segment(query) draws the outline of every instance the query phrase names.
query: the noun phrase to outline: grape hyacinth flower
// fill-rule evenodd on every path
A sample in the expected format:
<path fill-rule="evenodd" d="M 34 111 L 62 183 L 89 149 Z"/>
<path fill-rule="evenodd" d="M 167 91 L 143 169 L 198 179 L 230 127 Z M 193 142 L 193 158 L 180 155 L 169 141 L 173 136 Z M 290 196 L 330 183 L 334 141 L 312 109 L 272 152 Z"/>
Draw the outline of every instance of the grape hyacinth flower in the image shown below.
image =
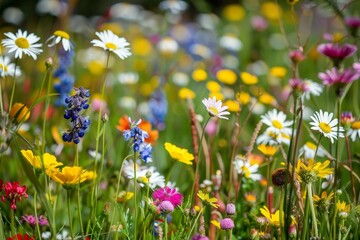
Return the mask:
<path fill-rule="evenodd" d="M 129 116 L 129 122 L 131 126 L 130 129 L 126 130 L 123 131 L 123 135 L 124 137 L 127 142 L 130 138 L 133 139 L 133 149 L 135 153 L 138 152 L 140 153 L 140 157 L 146 164 L 146 162 L 150 162 L 152 161 L 151 157 L 152 149 L 151 145 L 145 143 L 145 138 L 149 138 L 149 134 L 145 131 L 141 129 L 137 126 L 141 123 L 141 119 L 136 122 L 133 122 Z"/>
<path fill-rule="evenodd" d="M 90 124 L 89 118 L 81 115 L 82 110 L 85 110 L 89 107 L 88 100 L 90 96 L 89 90 L 87 90 L 82 87 L 78 88 L 74 88 L 75 91 L 75 95 L 65 98 L 65 102 L 67 105 L 67 109 L 65 110 L 64 119 L 70 119 L 72 125 L 72 129 L 63 134 L 62 139 L 66 142 L 73 142 L 77 145 L 80 141 L 80 138 L 82 138 Z"/>

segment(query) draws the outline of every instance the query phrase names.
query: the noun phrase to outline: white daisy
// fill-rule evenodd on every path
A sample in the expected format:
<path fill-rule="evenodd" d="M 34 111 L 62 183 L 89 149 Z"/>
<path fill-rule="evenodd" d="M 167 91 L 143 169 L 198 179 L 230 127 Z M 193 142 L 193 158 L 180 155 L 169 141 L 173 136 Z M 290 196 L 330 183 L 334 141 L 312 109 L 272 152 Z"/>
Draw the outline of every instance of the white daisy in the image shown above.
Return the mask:
<path fill-rule="evenodd" d="M 320 84 L 312 81 L 308 79 L 306 81 L 305 79 L 303 83 L 305 84 L 307 90 L 305 91 L 304 96 L 308 101 L 310 99 L 310 95 L 318 96 L 322 93 L 323 89 L 323 85 Z"/>
<path fill-rule="evenodd" d="M 111 52 L 113 52 L 118 55 L 121 59 L 124 59 L 132 55 L 131 51 L 130 53 L 130 48 L 126 47 L 130 45 L 125 38 L 119 37 L 109 30 L 106 30 L 102 32 L 96 32 L 96 34 L 100 39 L 101 40 L 95 39 L 90 42 L 96 47 L 99 47 Z"/>
<path fill-rule="evenodd" d="M 277 111 L 278 110 L 274 109 L 273 110 L 268 112 L 264 115 L 261 116 L 262 122 L 268 126 L 268 130 L 278 135 L 279 134 L 285 134 L 289 136 L 291 135 L 291 131 L 292 131 L 290 126 L 293 124 L 293 121 L 286 121 L 286 115 L 281 111 L 277 112 Z"/>
<path fill-rule="evenodd" d="M 310 118 L 314 121 L 309 123 L 312 125 L 311 129 L 317 131 L 319 131 L 324 136 L 331 139 L 331 143 L 334 143 L 334 139 L 337 139 L 337 129 L 338 119 L 332 119 L 333 115 L 333 113 L 323 112 L 321 109 L 320 112 L 315 112 L 315 114 Z M 339 137 L 344 137 L 343 130 L 344 132 L 344 130 L 341 126 L 339 129 Z"/>
<path fill-rule="evenodd" d="M 0 76 L 3 78 L 7 76 L 9 76 L 13 77 L 15 72 L 15 76 L 19 76 L 21 75 L 21 71 L 20 71 L 19 67 L 16 67 L 16 73 L 15 70 L 15 64 L 10 62 L 10 58 L 6 56 L 1 56 L 0 59 Z"/>
<path fill-rule="evenodd" d="M 46 42 L 52 41 L 48 44 L 48 47 L 52 47 L 61 42 L 63 47 L 65 51 L 70 51 L 72 47 L 70 40 L 70 38 L 69 34 L 63 31 L 59 30 L 58 30 L 53 33 L 53 35 L 49 38 L 48 38 Z"/>
<path fill-rule="evenodd" d="M 290 135 L 288 135 L 284 133 L 277 133 L 268 128 L 268 129 L 265 130 L 265 132 L 257 137 L 256 143 L 259 144 L 276 145 L 283 144 L 289 145 L 290 143 Z"/>
<path fill-rule="evenodd" d="M 210 115 L 211 116 L 215 116 L 219 118 L 226 119 L 228 120 L 228 118 L 223 115 L 227 115 L 231 114 L 227 111 L 224 111 L 229 107 L 225 106 L 222 106 L 222 101 L 220 100 L 217 101 L 215 96 L 212 98 L 207 98 L 209 99 L 204 98 L 202 101 Z"/>
<path fill-rule="evenodd" d="M 350 128 L 347 133 L 347 136 L 350 136 L 351 140 L 354 142 L 358 136 L 360 139 L 360 121 L 355 121 L 351 124 Z"/>
<path fill-rule="evenodd" d="M 250 162 L 237 156 L 234 161 L 233 163 L 236 171 L 239 173 L 237 174 L 242 174 L 244 178 L 255 180 L 253 181 L 258 181 L 262 179 L 262 175 L 258 173 L 257 174 L 259 166 L 260 165 L 256 164 L 251 165 Z"/>
<path fill-rule="evenodd" d="M 22 58 L 23 53 L 27 55 L 32 57 L 35 61 L 37 59 L 37 55 L 41 53 L 43 50 L 39 48 L 42 47 L 42 43 L 37 43 L 40 39 L 39 37 L 32 33 L 31 32 L 28 36 L 27 31 L 22 32 L 20 29 L 16 34 L 10 32 L 6 33 L 3 34 L 8 37 L 7 39 L 3 39 L 2 42 L 3 46 L 9 49 L 9 53 L 14 52 L 15 52 L 15 58 Z"/>
<path fill-rule="evenodd" d="M 315 152 L 317 151 L 316 155 L 320 157 L 324 157 L 325 155 L 325 150 L 320 146 L 319 145 L 317 150 L 317 145 L 309 141 L 308 140 L 299 150 L 299 156 L 301 156 L 303 155 L 305 159 L 315 159 Z"/>

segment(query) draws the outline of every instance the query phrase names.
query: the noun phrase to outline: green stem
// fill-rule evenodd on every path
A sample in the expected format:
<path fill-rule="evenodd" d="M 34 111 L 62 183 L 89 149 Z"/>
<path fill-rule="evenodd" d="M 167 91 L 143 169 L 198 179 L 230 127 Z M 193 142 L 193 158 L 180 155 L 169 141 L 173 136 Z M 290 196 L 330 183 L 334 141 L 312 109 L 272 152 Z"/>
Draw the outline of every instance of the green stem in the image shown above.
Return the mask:
<path fill-rule="evenodd" d="M 79 218 L 80 230 L 82 237 L 82 239 L 85 239 L 85 235 L 84 230 L 82 218 L 81 208 L 80 193 L 80 183 L 77 186 L 77 198 L 78 212 Z M 75 166 L 79 166 L 78 146 L 76 143 L 75 160 L 74 162 Z M 78 180 L 80 181 L 80 179 Z"/>
<path fill-rule="evenodd" d="M 67 189 L 67 200 L 68 216 L 69 222 L 70 232 L 70 236 L 72 240 L 74 239 L 74 236 L 72 222 L 71 214 L 70 203 L 71 198 L 70 194 L 71 190 L 69 189 Z"/>
<path fill-rule="evenodd" d="M 134 150 L 134 170 L 134 182 L 133 180 L 134 188 L 134 209 L 135 213 L 134 220 L 134 239 L 138 239 L 136 238 L 137 236 L 137 192 L 136 188 L 137 182 L 136 170 L 137 172 L 136 165 L 136 153 Z"/>
<path fill-rule="evenodd" d="M 309 203 L 310 208 L 312 217 L 313 226 L 314 226 L 315 237 L 317 240 L 318 236 L 318 231 L 316 215 L 313 201 L 312 194 L 312 187 L 311 183 L 308 183 L 307 186 L 307 191 Z"/>
<path fill-rule="evenodd" d="M 206 207 L 203 207 L 198 214 L 194 222 L 193 223 L 191 228 L 189 232 L 188 231 L 188 235 L 186 239 L 190 239 L 190 237 L 194 229 L 197 222 L 198 222 L 199 218 L 203 212 L 205 208 Z"/>
<path fill-rule="evenodd" d="M 12 106 L 13 99 L 15 91 L 16 83 L 16 75 L 17 65 L 18 59 L 16 59 L 14 63 L 15 65 L 14 71 L 13 82 L 11 93 L 10 101 L 8 109 L 10 110 Z"/>
<path fill-rule="evenodd" d="M 1 115 L 2 117 L 4 113 L 3 100 L 2 91 L 2 87 L 1 80 L 0 81 L 0 103 Z M 5 81 L 5 77 L 4 77 L 1 79 Z"/>
<path fill-rule="evenodd" d="M 163 239 L 167 240 L 168 238 L 168 227 L 167 218 L 167 214 L 164 218 L 164 225 L 165 231 L 164 232 L 165 238 Z"/>
<path fill-rule="evenodd" d="M 283 187 L 281 190 L 279 213 L 280 229 L 280 233 L 279 235 L 283 237 L 285 236 L 284 226 L 283 217 L 284 219 L 283 213 L 284 215 L 284 204 L 285 190 Z M 286 239 L 286 238 L 287 237 L 283 238 Z"/>
<path fill-rule="evenodd" d="M 5 235 L 3 222 L 2 218 L 3 220 L 2 215 L 2 211 L 0 208 L 0 240 L 5 240 Z"/>
<path fill-rule="evenodd" d="M 310 238 L 306 238 L 308 233 L 309 216 L 309 200 L 310 199 L 306 198 L 305 209 L 305 213 L 302 225 L 303 225 L 301 240 L 309 239 Z"/>
<path fill-rule="evenodd" d="M 40 240 L 41 238 L 41 233 L 38 220 L 39 219 L 37 211 L 37 192 L 35 189 L 34 196 L 34 211 L 35 215 L 36 231 L 39 238 Z"/>
<path fill-rule="evenodd" d="M 10 212 L 11 228 L 11 232 L 12 236 L 15 236 L 16 233 L 15 228 L 15 222 L 14 209 L 11 209 Z"/>

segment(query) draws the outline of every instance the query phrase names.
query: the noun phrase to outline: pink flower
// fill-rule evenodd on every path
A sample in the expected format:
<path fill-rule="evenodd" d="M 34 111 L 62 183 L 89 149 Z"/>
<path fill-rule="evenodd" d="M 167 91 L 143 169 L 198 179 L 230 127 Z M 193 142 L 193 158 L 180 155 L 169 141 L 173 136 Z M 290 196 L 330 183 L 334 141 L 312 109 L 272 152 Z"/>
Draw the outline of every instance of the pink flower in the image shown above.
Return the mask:
<path fill-rule="evenodd" d="M 349 44 L 340 45 L 336 43 L 327 43 L 325 44 L 320 44 L 317 49 L 320 53 L 328 57 L 332 60 L 335 67 L 338 67 L 342 60 L 349 57 L 354 54 L 357 50 L 357 48 L 355 45 Z"/>
<path fill-rule="evenodd" d="M 229 218 L 225 218 L 225 219 L 220 220 L 220 225 L 221 229 L 226 230 L 230 230 L 234 228 L 234 224 L 233 220 Z"/>
<path fill-rule="evenodd" d="M 22 218 L 23 221 L 28 223 L 31 227 L 35 227 L 36 223 L 36 217 L 32 215 L 26 215 L 22 216 Z M 45 216 L 41 215 L 38 218 L 38 223 L 40 226 L 44 226 L 44 225 L 48 226 L 49 225 L 48 221 Z"/>
<path fill-rule="evenodd" d="M 8 182 L 4 185 L 3 184 L 3 188 L 5 195 L 1 197 L 1 201 L 4 202 L 7 200 L 11 203 L 10 207 L 14 210 L 17 208 L 16 205 L 16 201 L 21 201 L 22 197 L 28 198 L 28 194 L 26 192 L 26 186 L 20 186 L 18 182 L 12 182 L 14 183 Z"/>
<path fill-rule="evenodd" d="M 356 17 L 346 17 L 345 20 L 346 27 L 347 26 L 350 28 L 354 28 L 356 29 L 360 27 L 360 18 Z"/>
<path fill-rule="evenodd" d="M 308 92 L 309 90 L 309 88 L 307 84 L 300 79 L 296 78 L 293 78 L 289 80 L 289 84 L 293 90 L 298 91 L 302 93 L 303 92 Z"/>
<path fill-rule="evenodd" d="M 322 80 L 324 85 L 326 85 L 330 86 L 336 84 L 344 85 L 356 80 L 360 77 L 360 72 L 355 72 L 352 68 L 348 68 L 341 71 L 340 71 L 335 67 L 329 70 L 328 70 L 324 73 L 319 73 L 318 77 Z"/>
<path fill-rule="evenodd" d="M 356 72 L 360 73 L 360 62 L 356 62 L 358 63 L 353 63 L 353 68 Z"/>
<path fill-rule="evenodd" d="M 173 189 L 168 186 L 163 187 L 165 188 L 160 188 L 154 191 L 152 197 L 153 197 L 155 201 L 154 202 L 155 205 L 159 205 L 160 203 L 164 201 L 168 201 L 172 203 L 174 207 L 181 205 L 183 197 L 182 194 L 178 193 L 176 189 L 175 188 Z"/>
<path fill-rule="evenodd" d="M 264 17 L 260 16 L 254 16 L 253 18 L 252 16 L 251 22 L 251 26 L 257 31 L 263 31 L 268 27 L 268 23 Z"/>
<path fill-rule="evenodd" d="M 167 201 L 162 201 L 158 206 L 158 211 L 160 211 L 162 213 L 170 213 L 174 211 L 174 206 L 171 202 L 166 200 Z"/>
<path fill-rule="evenodd" d="M 302 49 L 297 49 L 299 50 L 294 50 L 289 53 L 289 56 L 293 63 L 298 63 L 304 60 L 305 58 L 303 54 L 303 53 Z"/>

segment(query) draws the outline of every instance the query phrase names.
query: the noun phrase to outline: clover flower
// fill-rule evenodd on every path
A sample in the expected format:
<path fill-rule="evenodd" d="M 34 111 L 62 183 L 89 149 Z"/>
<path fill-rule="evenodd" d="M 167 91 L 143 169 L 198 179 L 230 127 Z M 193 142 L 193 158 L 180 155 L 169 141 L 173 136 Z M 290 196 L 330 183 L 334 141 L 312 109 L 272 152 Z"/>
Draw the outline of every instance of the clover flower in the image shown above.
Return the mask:
<path fill-rule="evenodd" d="M 21 59 L 23 54 L 30 56 L 35 60 L 37 59 L 37 55 L 41 53 L 43 51 L 41 48 L 42 44 L 38 43 L 37 43 L 40 39 L 39 37 L 32 33 L 28 34 L 27 31 L 22 32 L 19 28 L 16 34 L 10 32 L 6 33 L 3 34 L 8 37 L 7 39 L 3 39 L 2 42 L 3 46 L 9 49 L 9 53 L 14 52 L 15 52 L 15 58 L 17 58 Z"/>
<path fill-rule="evenodd" d="M 65 98 L 65 102 L 67 105 L 67 109 L 65 110 L 64 119 L 70 119 L 72 125 L 72 129 L 63 134 L 62 139 L 66 142 L 73 142 L 77 145 L 80 141 L 80 137 L 81 139 L 85 134 L 86 129 L 90 126 L 90 122 L 89 118 L 84 116 L 80 115 L 82 110 L 86 110 L 89 106 L 88 99 L 90 95 L 89 90 L 87 90 L 82 87 L 78 88 L 74 88 L 75 92 L 75 95 Z"/>
<path fill-rule="evenodd" d="M 0 190 L 3 189 L 5 195 L 1 196 L 1 201 L 4 202 L 9 201 L 10 203 L 10 208 L 14 210 L 17 208 L 16 203 L 17 202 L 21 201 L 23 197 L 28 198 L 28 194 L 26 192 L 27 188 L 24 184 L 24 186 L 20 186 L 19 182 L 6 182 L 5 184 L 1 184 L 3 182 L 1 181 L 0 181 L 0 185 L 2 185 L 2 187 L 0 187 Z"/>
<path fill-rule="evenodd" d="M 233 220 L 230 218 L 227 218 L 220 220 L 220 226 L 222 230 L 229 230 L 233 229 L 235 225 L 234 224 Z"/>

